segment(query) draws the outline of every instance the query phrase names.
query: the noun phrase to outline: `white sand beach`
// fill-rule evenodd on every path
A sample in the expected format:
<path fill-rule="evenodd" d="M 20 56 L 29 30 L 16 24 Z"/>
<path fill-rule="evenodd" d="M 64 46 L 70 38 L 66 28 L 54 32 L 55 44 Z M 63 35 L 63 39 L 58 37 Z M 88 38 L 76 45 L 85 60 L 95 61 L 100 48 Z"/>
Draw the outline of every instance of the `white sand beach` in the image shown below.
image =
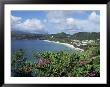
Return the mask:
<path fill-rule="evenodd" d="M 56 43 L 61 44 L 74 49 L 76 50 L 85 51 L 83 49 L 77 48 L 70 44 L 66 43 L 60 43 L 59 41 L 55 42 L 55 41 L 43 40 L 43 41 Z"/>

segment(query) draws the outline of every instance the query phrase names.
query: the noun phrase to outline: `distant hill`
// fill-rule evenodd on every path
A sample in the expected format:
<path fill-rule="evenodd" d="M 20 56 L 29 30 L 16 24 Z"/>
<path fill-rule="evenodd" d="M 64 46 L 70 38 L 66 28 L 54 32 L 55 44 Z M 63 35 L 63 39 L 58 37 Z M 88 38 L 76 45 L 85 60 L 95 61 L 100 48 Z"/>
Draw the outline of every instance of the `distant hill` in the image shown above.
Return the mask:
<path fill-rule="evenodd" d="M 64 38 L 68 38 L 82 40 L 93 40 L 100 39 L 100 32 L 79 32 L 72 35 L 64 33 L 65 32 L 60 32 L 62 33 L 53 34 L 54 37 L 63 39 Z"/>
<path fill-rule="evenodd" d="M 69 38 L 67 39 L 71 38 L 69 39 L 83 40 L 93 40 L 100 39 L 100 32 L 79 32 L 72 35 L 64 33 L 64 32 L 59 33 L 55 34 L 36 34 L 30 33 L 20 32 L 16 32 L 12 31 L 11 34 L 12 39 L 13 37 L 17 39 L 42 39 L 40 40 L 44 39 L 48 39 L 52 37 L 54 37 L 55 40 L 55 38 L 58 39 L 64 39 Z"/>
<path fill-rule="evenodd" d="M 100 39 L 100 32 L 79 32 L 77 33 L 76 33 L 73 35 L 72 36 L 73 39 L 84 40 L 93 40 Z"/>

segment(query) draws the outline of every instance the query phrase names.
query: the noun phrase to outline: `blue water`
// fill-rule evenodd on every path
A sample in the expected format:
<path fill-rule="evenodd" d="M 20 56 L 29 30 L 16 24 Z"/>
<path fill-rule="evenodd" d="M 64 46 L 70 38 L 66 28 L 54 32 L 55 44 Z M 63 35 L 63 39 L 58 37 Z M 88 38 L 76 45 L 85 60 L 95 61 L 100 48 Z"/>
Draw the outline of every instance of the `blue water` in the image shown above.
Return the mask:
<path fill-rule="evenodd" d="M 37 62 L 37 59 L 36 58 L 32 58 L 34 57 L 32 56 L 35 51 L 35 53 L 38 52 L 53 51 L 57 52 L 60 51 L 64 51 L 69 52 L 75 50 L 73 49 L 72 49 L 64 45 L 58 43 L 48 42 L 41 40 L 12 40 L 11 43 L 11 49 L 12 55 L 15 51 L 16 53 L 16 50 L 20 49 L 24 49 L 25 51 L 25 55 L 27 59 L 28 60 L 33 62 Z M 14 68 L 13 66 L 12 69 L 11 75 L 14 76 L 16 75 L 16 71 L 15 73 Z"/>
<path fill-rule="evenodd" d="M 26 55 L 31 56 L 32 56 L 32 53 L 37 52 L 52 51 L 68 51 L 75 50 L 71 48 L 64 45 L 58 43 L 48 42 L 41 40 L 12 40 L 11 45 L 11 51 L 13 54 L 16 50 L 20 49 L 24 49 L 26 53 Z"/>

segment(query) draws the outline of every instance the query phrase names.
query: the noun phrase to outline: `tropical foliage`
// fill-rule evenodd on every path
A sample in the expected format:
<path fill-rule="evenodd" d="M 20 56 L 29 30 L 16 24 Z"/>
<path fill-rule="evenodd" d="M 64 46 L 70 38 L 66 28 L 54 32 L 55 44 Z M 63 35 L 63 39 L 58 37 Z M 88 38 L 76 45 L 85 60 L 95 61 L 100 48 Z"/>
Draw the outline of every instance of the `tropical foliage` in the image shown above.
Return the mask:
<path fill-rule="evenodd" d="M 99 37 L 100 39 L 100 33 L 92 32 L 93 33 L 87 32 L 80 32 L 73 35 L 67 34 L 63 32 L 55 34 L 30 34 L 18 32 L 12 32 L 11 37 L 12 35 L 12 39 L 21 39 L 19 40 L 25 39 L 29 39 L 27 40 L 34 39 L 56 41 L 57 41 L 70 44 L 83 49 L 85 50 L 83 52 L 79 51 L 70 52 L 66 51 L 54 52 L 33 52 L 33 54 L 32 58 L 30 58 L 28 57 L 23 49 L 19 49 L 14 53 L 12 53 L 11 58 L 11 66 L 12 76 L 17 77 L 34 77 L 32 76 L 39 77 L 95 77 L 100 76 L 100 42 Z M 84 41 L 88 42 L 85 46 L 84 43 L 85 43 Z M 28 59 L 34 59 L 34 62 L 30 60 Z M 77 46 L 77 44 L 80 44 L 80 46 Z M 89 43 L 89 40 L 90 41 L 92 42 Z"/>
<path fill-rule="evenodd" d="M 64 51 L 56 52 L 34 52 L 33 54 L 33 58 L 36 60 L 33 62 L 27 58 L 25 58 L 25 53 L 23 49 L 18 50 L 13 54 L 12 55 L 11 66 L 12 64 L 12 72 L 15 74 L 11 75 L 16 77 L 19 76 L 27 77 L 26 76 L 34 77 L 32 76 L 41 77 L 87 77 L 100 76 L 100 54 L 99 47 L 91 47 L 87 50 L 83 52 L 77 51 L 69 53 Z"/>

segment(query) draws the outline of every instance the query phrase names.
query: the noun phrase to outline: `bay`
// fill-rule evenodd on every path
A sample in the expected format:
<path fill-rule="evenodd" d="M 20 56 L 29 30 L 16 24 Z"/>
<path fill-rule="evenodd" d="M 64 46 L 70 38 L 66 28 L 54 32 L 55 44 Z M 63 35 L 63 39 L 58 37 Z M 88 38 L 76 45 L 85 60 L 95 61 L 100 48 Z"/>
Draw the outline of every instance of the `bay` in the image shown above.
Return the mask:
<path fill-rule="evenodd" d="M 33 53 L 35 52 L 39 52 L 52 51 L 50 52 L 54 51 L 52 52 L 65 51 L 67 52 L 74 51 L 74 49 L 69 47 L 62 44 L 51 42 L 46 41 L 42 40 L 12 40 L 11 43 L 11 52 L 13 53 L 17 51 L 19 49 L 23 49 L 25 51 L 25 55 L 29 57 L 30 58 L 31 58 Z"/>
<path fill-rule="evenodd" d="M 11 54 L 14 54 L 17 50 L 22 49 L 25 51 L 25 56 L 27 60 L 28 62 L 28 60 L 34 63 L 38 62 L 39 61 L 35 58 L 33 58 L 33 53 L 40 52 L 49 52 L 47 51 L 54 52 L 65 51 L 71 53 L 69 52 L 74 51 L 74 49 L 65 45 L 62 44 L 49 41 L 39 40 L 12 40 L 11 43 Z M 16 67 L 11 67 L 11 76 L 16 76 L 17 75 L 17 71 L 16 73 L 14 68 Z M 31 75 L 34 76 L 34 74 Z"/>

